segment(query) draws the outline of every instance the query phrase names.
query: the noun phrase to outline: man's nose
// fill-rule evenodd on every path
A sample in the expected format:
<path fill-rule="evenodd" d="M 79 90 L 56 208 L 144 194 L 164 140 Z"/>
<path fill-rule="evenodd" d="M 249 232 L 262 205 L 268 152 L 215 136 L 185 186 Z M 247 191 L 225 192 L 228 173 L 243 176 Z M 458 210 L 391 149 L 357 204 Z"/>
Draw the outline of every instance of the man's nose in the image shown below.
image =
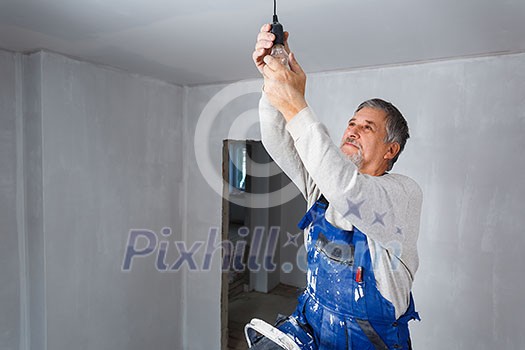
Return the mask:
<path fill-rule="evenodd" d="M 353 126 L 348 126 L 347 131 L 347 137 L 354 138 L 359 138 L 359 134 L 360 130 L 359 131 L 359 126 L 355 125 Z"/>

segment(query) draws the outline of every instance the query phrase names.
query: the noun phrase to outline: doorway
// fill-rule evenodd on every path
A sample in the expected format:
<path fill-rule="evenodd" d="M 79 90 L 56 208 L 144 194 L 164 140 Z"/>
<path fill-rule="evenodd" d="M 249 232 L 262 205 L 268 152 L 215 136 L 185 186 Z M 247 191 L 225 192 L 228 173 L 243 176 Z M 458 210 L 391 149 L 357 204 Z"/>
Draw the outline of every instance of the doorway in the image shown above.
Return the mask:
<path fill-rule="evenodd" d="M 288 315 L 295 309 L 297 297 L 306 283 L 305 272 L 300 270 L 296 260 L 303 242 L 303 237 L 296 225 L 306 210 L 306 203 L 299 191 L 292 201 L 277 206 L 254 209 L 249 194 L 267 194 L 289 184 L 290 180 L 279 168 L 275 175 L 270 172 L 270 167 L 276 167 L 260 141 L 252 140 L 223 140 L 223 175 L 222 240 L 230 242 L 234 250 L 230 252 L 228 268 L 223 270 L 221 292 L 221 349 L 246 349 L 247 345 L 243 333 L 244 325 L 255 317 L 273 324 L 278 314 Z M 293 245 L 289 243 L 290 234 L 298 238 Z M 263 260 L 263 255 L 271 258 L 267 266 Z M 253 170 L 257 166 L 257 175 Z M 286 269 L 281 268 L 286 265 Z"/>

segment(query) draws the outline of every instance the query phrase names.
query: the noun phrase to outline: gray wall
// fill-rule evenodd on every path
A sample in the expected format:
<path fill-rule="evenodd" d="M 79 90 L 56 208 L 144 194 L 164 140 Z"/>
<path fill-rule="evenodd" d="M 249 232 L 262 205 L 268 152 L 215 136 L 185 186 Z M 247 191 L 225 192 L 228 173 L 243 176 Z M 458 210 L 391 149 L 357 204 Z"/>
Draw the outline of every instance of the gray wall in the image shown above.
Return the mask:
<path fill-rule="evenodd" d="M 222 185 L 221 181 L 222 139 L 260 139 L 259 131 L 251 128 L 246 137 L 228 137 L 230 128 L 236 117 L 256 105 L 258 97 L 255 93 L 244 95 L 231 101 L 227 105 L 219 114 L 217 118 L 212 118 L 210 132 L 202 135 L 196 132 L 197 123 L 202 112 L 215 94 L 219 92 L 223 86 L 205 86 L 199 87 L 187 88 L 185 96 L 184 129 L 185 160 L 184 175 L 185 190 L 184 195 L 186 201 L 183 237 L 189 247 L 195 242 L 205 242 L 211 227 L 221 228 Z M 221 287 L 220 254 L 215 253 L 212 268 L 207 271 L 185 271 L 185 280 L 183 284 L 183 297 L 184 317 L 183 328 L 184 340 L 183 349 L 220 349 L 220 297 Z M 195 150 L 203 150 L 209 153 L 209 159 L 200 159 L 211 165 L 215 171 L 213 174 L 206 173 L 214 189 L 210 186 L 201 172 L 196 161 Z M 196 257 L 197 262 L 202 262 L 204 249 L 200 249 Z M 257 111 L 252 111 L 251 116 L 257 118 Z M 202 336 L 205 329 L 207 336 Z"/>
<path fill-rule="evenodd" d="M 27 310 L 27 321 L 21 328 L 23 335 L 21 339 L 27 343 L 29 349 L 46 349 L 46 327 L 47 323 L 45 311 L 46 307 L 46 265 L 45 250 L 46 242 L 44 232 L 44 210 L 43 206 L 44 188 L 42 169 L 43 160 L 42 155 L 42 126 L 43 122 L 42 101 L 42 92 L 44 88 L 42 84 L 42 59 L 40 53 L 27 57 L 20 57 L 20 64 L 22 73 L 20 77 L 22 87 L 21 91 L 22 111 L 17 117 L 22 125 L 22 131 L 18 133 L 17 137 L 22 139 L 22 148 L 18 149 L 17 157 L 22 160 L 22 170 L 18 175 L 18 181 L 23 182 L 23 206 L 19 209 L 25 225 L 19 229 L 19 241 L 24 243 L 25 248 L 20 250 L 23 255 L 20 260 L 22 285 L 27 286 L 27 291 L 22 291 L 21 308 Z"/>
<path fill-rule="evenodd" d="M 26 349 L 25 342 L 30 342 L 30 349 L 181 349 L 181 272 L 160 272 L 155 269 L 156 254 L 135 259 L 130 272 L 121 271 L 129 230 L 147 229 L 155 232 L 160 240 L 179 241 L 182 227 L 180 190 L 182 186 L 182 134 L 183 88 L 158 81 L 69 59 L 58 55 L 43 52 L 27 56 L 1 55 L 2 161 L 1 176 L 2 264 L 0 349 Z M 22 101 L 15 131 L 14 91 Z M 16 213 L 15 191 L 21 187 L 23 204 Z M 170 264 L 179 256 L 172 244 L 165 260 Z M 22 186 L 14 183 L 16 166 L 21 161 L 23 165 L 18 181 L 23 181 Z M 170 227 L 172 231 L 170 238 L 160 238 L 162 227 Z M 14 81 L 15 72 L 20 72 L 19 81 Z M 18 62 L 20 70 L 15 70 L 14 62 Z"/>
<path fill-rule="evenodd" d="M 421 263 L 414 285 L 416 304 L 424 321 L 411 324 L 415 349 L 522 349 L 525 337 L 521 329 L 525 321 L 525 304 L 522 299 L 525 282 L 521 277 L 525 259 L 523 252 L 525 219 L 522 202 L 525 192 L 520 173 L 524 172 L 525 122 L 525 54 L 510 55 L 456 60 L 311 75 L 307 85 L 308 101 L 338 143 L 348 120 L 356 106 L 364 99 L 380 97 L 393 101 L 404 113 L 409 121 L 412 137 L 393 171 L 411 176 L 421 185 L 424 193 L 424 206 L 419 244 Z M 189 187 L 186 241 L 202 240 L 210 226 L 220 227 L 221 199 L 207 183 L 198 168 L 193 143 L 197 120 L 205 108 L 216 103 L 212 98 L 224 85 L 188 88 L 186 98 L 186 154 L 188 166 L 185 170 Z M 185 349 L 218 348 L 220 333 L 220 275 L 216 263 L 217 270 L 201 273 L 189 272 L 186 277 Z M 220 99 L 224 105 L 217 114 L 209 138 L 197 147 L 207 147 L 216 171 L 220 170 L 220 150 L 222 139 L 227 138 L 229 129 L 239 116 L 249 119 L 257 103 L 251 94 L 261 82 L 242 82 L 246 95 L 224 94 Z M 207 329 L 207 337 L 202 337 L 198 329 Z"/>
<path fill-rule="evenodd" d="M 16 103 L 16 62 L 15 55 L 7 52 L 0 51 L 0 233 L 0 274 L 1 278 L 0 289 L 0 315 L 10 315 L 0 317 L 0 349 L 19 349 L 21 315 L 20 310 L 20 280 L 19 251 L 17 215 L 17 164 L 16 150 L 17 146 Z"/>
<path fill-rule="evenodd" d="M 250 187 L 248 191 L 252 193 L 266 193 L 280 189 L 281 175 L 270 176 L 271 163 L 271 159 L 261 142 L 253 142 L 251 145 L 251 153 L 247 164 L 248 172 L 252 172 L 254 175 L 250 180 Z M 269 209 L 267 207 L 261 208 L 251 208 L 247 210 L 251 232 L 253 233 L 257 227 L 265 229 L 263 234 L 261 252 L 266 252 L 266 246 L 273 247 L 274 236 L 276 232 L 281 236 L 281 232 L 274 230 L 282 228 L 281 222 L 280 207 L 276 206 Z M 278 265 L 280 260 L 279 237 L 275 244 L 275 249 L 270 262 L 277 267 L 273 270 L 266 268 L 262 268 L 257 271 L 250 271 L 250 289 L 260 292 L 267 293 L 277 286 L 280 282 L 280 266 Z M 264 260 L 264 254 L 259 254 L 258 264 L 263 267 L 266 262 Z M 264 166 L 264 171 L 258 171 L 249 165 L 254 165 L 258 167 Z"/>

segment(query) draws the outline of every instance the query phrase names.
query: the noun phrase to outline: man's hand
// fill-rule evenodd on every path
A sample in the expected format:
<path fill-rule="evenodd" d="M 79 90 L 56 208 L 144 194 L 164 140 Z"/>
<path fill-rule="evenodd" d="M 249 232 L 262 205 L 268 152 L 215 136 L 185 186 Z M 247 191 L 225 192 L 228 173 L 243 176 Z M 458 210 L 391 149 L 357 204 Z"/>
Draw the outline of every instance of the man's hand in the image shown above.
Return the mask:
<path fill-rule="evenodd" d="M 299 112 L 307 106 L 305 96 L 306 75 L 296 60 L 294 53 L 289 53 L 289 60 L 290 70 L 273 57 L 269 55 L 264 55 L 261 67 L 264 78 L 264 90 L 271 104 L 282 113 L 286 120 L 289 121 Z"/>
<path fill-rule="evenodd" d="M 257 37 L 257 41 L 255 46 L 255 50 L 252 56 L 254 63 L 262 75 L 265 64 L 264 61 L 264 57 L 270 54 L 275 39 L 275 35 L 270 32 L 271 28 L 271 24 L 266 24 L 262 26 L 262 27 Z M 284 31 L 284 43 L 286 52 L 289 53 L 290 51 L 288 44 L 288 39 L 289 33 Z"/>

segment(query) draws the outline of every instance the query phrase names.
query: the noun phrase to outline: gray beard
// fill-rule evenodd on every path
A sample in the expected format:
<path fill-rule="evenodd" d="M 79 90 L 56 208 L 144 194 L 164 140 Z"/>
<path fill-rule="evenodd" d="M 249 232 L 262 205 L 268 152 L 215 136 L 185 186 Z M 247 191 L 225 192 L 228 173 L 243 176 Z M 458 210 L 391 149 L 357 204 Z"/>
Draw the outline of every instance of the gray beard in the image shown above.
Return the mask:
<path fill-rule="evenodd" d="M 361 150 L 358 150 L 358 152 L 354 154 L 350 155 L 346 155 L 348 159 L 354 163 L 358 169 L 360 168 L 363 162 L 363 158 L 362 155 Z"/>
<path fill-rule="evenodd" d="M 344 154 L 347 158 L 355 164 L 359 170 L 363 162 L 363 157 L 361 149 L 359 148 L 357 153 L 353 154 L 354 155 L 349 155 L 345 153 Z M 342 147 L 343 146 L 345 142 L 347 142 L 352 141 L 348 138 L 344 139 L 346 140 L 343 140 L 340 147 Z"/>

